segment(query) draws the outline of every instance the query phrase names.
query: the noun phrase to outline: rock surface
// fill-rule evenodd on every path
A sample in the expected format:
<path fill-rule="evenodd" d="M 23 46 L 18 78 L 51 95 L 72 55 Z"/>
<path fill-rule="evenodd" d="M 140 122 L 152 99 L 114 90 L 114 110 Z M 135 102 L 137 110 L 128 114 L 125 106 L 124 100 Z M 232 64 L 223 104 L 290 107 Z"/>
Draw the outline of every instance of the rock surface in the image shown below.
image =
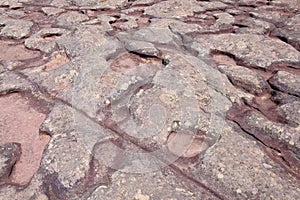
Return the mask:
<path fill-rule="evenodd" d="M 2 180 L 8 178 L 10 175 L 16 162 L 20 159 L 21 151 L 21 145 L 18 143 L 7 143 L 0 146 L 0 161 L 1 165 L 0 174 L 0 180 Z"/>
<path fill-rule="evenodd" d="M 299 0 L 284 1 L 250 0 L 211 0 L 207 1 L 183 0 L 49 0 L 45 1 L 31 0 L 1 0 L 0 5 L 0 164 L 0 199 L 64 200 L 124 199 L 146 200 L 161 199 L 300 199 L 300 103 Z"/>

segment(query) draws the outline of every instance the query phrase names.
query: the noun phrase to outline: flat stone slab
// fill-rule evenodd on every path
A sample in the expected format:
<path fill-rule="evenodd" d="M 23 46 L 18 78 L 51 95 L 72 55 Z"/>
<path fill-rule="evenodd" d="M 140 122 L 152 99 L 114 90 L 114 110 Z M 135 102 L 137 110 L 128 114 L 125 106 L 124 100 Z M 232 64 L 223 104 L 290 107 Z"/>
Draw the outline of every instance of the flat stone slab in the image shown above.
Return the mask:
<path fill-rule="evenodd" d="M 299 67 L 300 57 L 300 52 L 295 49 L 291 46 L 279 40 L 272 39 L 261 35 L 247 34 L 222 34 L 218 35 L 210 35 L 202 36 L 196 39 L 197 42 L 204 46 L 208 47 L 212 51 L 218 51 L 230 54 L 234 56 L 242 62 L 255 67 L 260 68 L 266 69 L 272 65 L 281 64 L 291 64 L 295 63 Z"/>

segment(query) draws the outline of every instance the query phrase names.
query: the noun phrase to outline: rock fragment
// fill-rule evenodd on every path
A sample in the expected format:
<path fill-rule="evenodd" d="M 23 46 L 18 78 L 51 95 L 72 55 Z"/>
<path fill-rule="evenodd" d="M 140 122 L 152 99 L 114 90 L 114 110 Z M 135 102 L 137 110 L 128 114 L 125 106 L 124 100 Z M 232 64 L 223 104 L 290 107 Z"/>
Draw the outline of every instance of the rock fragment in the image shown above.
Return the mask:
<path fill-rule="evenodd" d="M 140 41 L 130 41 L 125 44 L 125 47 L 128 51 L 136 53 L 143 55 L 149 56 L 153 56 L 157 57 L 158 56 L 160 52 L 159 51 L 152 43 Z"/>
<path fill-rule="evenodd" d="M 268 88 L 268 84 L 267 83 L 262 76 L 254 71 L 244 67 L 238 66 L 231 66 L 221 65 L 217 67 L 226 74 L 231 82 L 235 85 L 244 89 L 249 92 L 254 94 L 258 94 L 263 92 Z"/>
<path fill-rule="evenodd" d="M 269 81 L 269 82 L 274 88 L 286 93 L 300 97 L 300 76 L 283 71 L 278 71 Z"/>
<path fill-rule="evenodd" d="M 21 145 L 18 143 L 7 143 L 5 144 L 1 144 L 0 147 L 0 182 L 8 178 L 10 175 L 16 162 L 20 159 L 21 152 Z"/>
<path fill-rule="evenodd" d="M 0 35 L 4 37 L 9 38 L 20 39 L 28 36 L 33 25 L 34 24 L 30 21 L 18 19 L 18 20 L 1 16 L 0 19 L 0 26 L 4 26 L 0 29 Z"/>
<path fill-rule="evenodd" d="M 207 35 L 195 38 L 197 42 L 204 46 L 207 46 L 212 51 L 219 51 L 233 55 L 235 58 L 244 63 L 254 67 L 265 69 L 274 64 L 283 63 L 290 64 L 294 63 L 299 65 L 300 61 L 300 52 L 295 49 L 291 46 L 279 40 L 269 38 L 261 35 L 249 34 L 236 34 L 228 33 L 230 34 Z"/>

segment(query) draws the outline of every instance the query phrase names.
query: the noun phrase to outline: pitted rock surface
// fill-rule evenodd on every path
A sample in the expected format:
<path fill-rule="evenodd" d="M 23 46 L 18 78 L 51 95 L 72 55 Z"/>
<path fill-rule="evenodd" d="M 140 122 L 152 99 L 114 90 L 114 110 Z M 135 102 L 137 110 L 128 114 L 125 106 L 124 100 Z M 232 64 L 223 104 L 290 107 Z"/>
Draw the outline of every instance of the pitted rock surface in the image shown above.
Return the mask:
<path fill-rule="evenodd" d="M 300 51 L 299 42 L 300 0 L 283 1 L 225 0 L 49 0 L 1 0 L 0 5 L 0 128 L 0 199 L 62 200 L 131 199 L 139 200 L 176 199 L 300 199 Z"/>

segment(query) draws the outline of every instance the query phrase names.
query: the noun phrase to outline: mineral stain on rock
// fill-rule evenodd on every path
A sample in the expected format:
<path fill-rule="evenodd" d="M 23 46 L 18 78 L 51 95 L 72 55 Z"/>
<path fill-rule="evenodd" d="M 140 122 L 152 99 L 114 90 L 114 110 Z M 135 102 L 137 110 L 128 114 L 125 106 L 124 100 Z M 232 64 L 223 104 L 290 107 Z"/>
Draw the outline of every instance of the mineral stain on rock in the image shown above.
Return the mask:
<path fill-rule="evenodd" d="M 0 145 L 4 145 L 6 143 L 13 143 L 11 142 L 19 143 L 22 151 L 19 161 L 17 161 L 11 173 L 9 182 L 17 184 L 24 185 L 28 183 L 39 168 L 41 158 L 45 147 L 49 141 L 50 137 L 46 135 L 39 133 L 39 127 L 45 118 L 45 114 L 40 112 L 33 108 L 30 104 L 29 99 L 17 93 L 13 93 L 0 97 L 0 105 L 1 109 L 0 116 Z"/>

